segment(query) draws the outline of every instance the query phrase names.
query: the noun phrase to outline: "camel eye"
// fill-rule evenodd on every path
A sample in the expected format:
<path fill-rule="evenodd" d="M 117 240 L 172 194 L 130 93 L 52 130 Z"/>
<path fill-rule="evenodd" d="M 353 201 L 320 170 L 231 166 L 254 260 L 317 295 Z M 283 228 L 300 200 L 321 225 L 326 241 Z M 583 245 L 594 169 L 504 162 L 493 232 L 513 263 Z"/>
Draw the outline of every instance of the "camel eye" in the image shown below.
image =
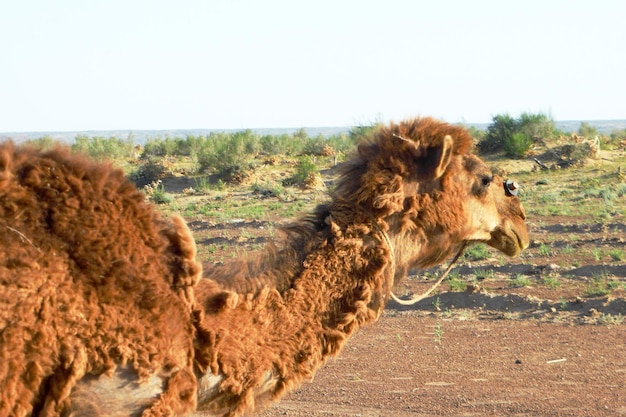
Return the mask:
<path fill-rule="evenodd" d="M 485 188 L 489 186 L 493 181 L 493 176 L 484 176 L 480 178 L 481 182 L 481 185 Z"/>

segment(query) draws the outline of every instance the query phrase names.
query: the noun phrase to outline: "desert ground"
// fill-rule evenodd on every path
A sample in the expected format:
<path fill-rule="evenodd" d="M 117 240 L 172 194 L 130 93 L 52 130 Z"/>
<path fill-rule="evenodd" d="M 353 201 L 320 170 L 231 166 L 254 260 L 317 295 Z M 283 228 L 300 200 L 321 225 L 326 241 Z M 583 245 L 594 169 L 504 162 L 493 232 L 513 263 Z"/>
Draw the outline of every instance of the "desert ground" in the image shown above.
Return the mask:
<path fill-rule="evenodd" d="M 380 321 L 359 331 L 340 354 L 326 363 L 313 379 L 258 414 L 263 417 L 300 416 L 626 416 L 626 225 L 623 169 L 626 159 L 623 151 L 604 152 L 580 166 L 551 171 L 536 168 L 532 158 L 515 161 L 490 161 L 500 172 L 521 182 L 532 246 L 513 260 L 490 250 L 474 251 L 470 248 L 435 293 L 411 307 L 390 301 Z M 292 205 L 296 217 L 324 199 L 325 188 L 332 186 L 333 167 L 321 171 L 321 186 L 291 191 L 286 199 L 257 187 L 229 188 L 199 194 L 193 192 L 194 182 L 180 175 L 162 179 L 165 189 L 176 201 L 164 210 L 182 212 L 194 232 L 203 262 L 227 262 L 229 258 L 260 250 L 277 232 L 281 223 L 290 220 L 276 207 Z M 416 271 L 394 290 L 399 297 L 426 292 L 447 264 L 429 271 Z M 249 204 L 275 208 L 244 216 L 235 209 Z M 276 173 L 260 171 L 259 177 L 266 178 Z M 609 197 L 600 190 L 616 190 Z M 201 214 L 197 210 L 201 205 L 208 208 Z"/>

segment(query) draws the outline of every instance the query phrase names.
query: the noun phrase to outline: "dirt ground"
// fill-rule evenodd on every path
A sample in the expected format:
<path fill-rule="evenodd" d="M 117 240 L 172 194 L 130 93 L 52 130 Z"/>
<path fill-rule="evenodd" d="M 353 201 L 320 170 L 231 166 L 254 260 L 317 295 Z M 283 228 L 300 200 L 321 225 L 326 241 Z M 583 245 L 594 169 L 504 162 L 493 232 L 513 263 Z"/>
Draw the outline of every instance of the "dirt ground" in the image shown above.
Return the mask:
<path fill-rule="evenodd" d="M 426 314 L 418 309 L 399 311 L 392 306 L 378 323 L 363 330 L 351 340 L 339 357 L 329 361 L 312 382 L 304 385 L 260 415 L 265 417 L 286 416 L 416 416 L 615 416 L 626 415 L 626 326 L 581 325 L 543 322 L 539 320 L 500 320 L 496 318 L 444 318 L 435 314 Z"/>

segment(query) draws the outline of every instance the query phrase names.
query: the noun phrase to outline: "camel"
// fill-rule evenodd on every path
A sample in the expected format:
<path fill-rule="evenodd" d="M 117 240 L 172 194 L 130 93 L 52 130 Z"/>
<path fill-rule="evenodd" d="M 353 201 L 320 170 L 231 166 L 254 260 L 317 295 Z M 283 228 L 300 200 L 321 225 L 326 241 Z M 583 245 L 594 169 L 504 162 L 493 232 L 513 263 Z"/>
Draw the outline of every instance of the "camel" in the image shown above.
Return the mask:
<path fill-rule="evenodd" d="M 256 412 L 312 377 L 328 358 L 339 353 L 348 338 L 362 326 L 378 320 L 394 288 L 411 270 L 436 266 L 471 243 L 482 242 L 512 257 L 529 245 L 525 214 L 513 182 L 494 176 L 485 163 L 471 153 L 472 141 L 466 130 L 431 118 L 415 118 L 383 127 L 360 141 L 355 155 L 341 165 L 339 178 L 328 202 L 320 205 L 311 213 L 283 227 L 283 237 L 260 253 L 222 265 L 205 265 L 200 279 L 193 240 L 180 217 L 165 223 L 150 207 L 134 208 L 132 216 L 143 216 L 139 225 L 125 225 L 122 233 L 113 233 L 116 239 L 87 252 L 75 235 L 90 232 L 96 244 L 116 226 L 127 202 L 115 197 L 118 191 L 129 192 L 118 176 L 98 167 L 99 175 L 73 177 L 69 187 L 50 186 L 55 174 L 47 164 L 37 174 L 42 185 L 35 193 L 42 208 L 31 213 L 21 208 L 31 185 L 14 167 L 26 162 L 11 146 L 0 152 L 0 181 L 12 185 L 8 194 L 0 183 L 1 230 L 11 238 L 8 245 L 21 251 L 5 262 L 10 251 L 4 247 L 0 260 L 1 312 L 0 384 L 12 387 L 1 394 L 0 413 L 16 415 L 182 415 L 196 410 L 204 416 L 241 416 Z M 71 193 L 77 182 L 83 188 L 98 189 L 85 198 L 97 200 L 99 209 L 84 213 L 80 228 L 70 222 L 82 208 L 82 201 Z M 69 207 L 59 232 L 50 214 L 53 199 Z M 147 287 L 154 291 L 147 306 L 141 297 Z M 116 177 L 116 187 L 107 187 L 103 176 Z M 102 216 L 109 203 L 116 208 L 114 215 Z M 98 259 L 99 254 L 115 249 L 115 255 Z M 57 167 L 71 165 L 68 155 Z M 96 168 L 81 161 L 83 171 Z M 63 300 L 47 301 L 53 295 Z M 90 215 L 99 217 L 87 224 Z"/>
<path fill-rule="evenodd" d="M 126 407 L 126 416 L 150 405 L 149 415 L 184 414 L 194 409 L 197 384 L 193 365 L 194 347 L 192 318 L 193 287 L 202 274 L 202 265 L 195 260 L 196 249 L 194 240 L 181 217 L 175 216 L 169 221 L 164 220 L 120 170 L 71 154 L 67 147 L 59 147 L 46 152 L 6 142 L 0 145 L 0 388 L 0 416 L 50 416 L 71 414 L 73 401 L 82 405 L 73 415 L 109 415 L 106 404 L 92 402 L 92 394 L 77 390 L 77 383 L 85 384 L 101 375 L 109 375 L 117 369 L 128 369 L 139 390 L 156 392 L 148 402 L 117 398 L 116 407 Z"/>

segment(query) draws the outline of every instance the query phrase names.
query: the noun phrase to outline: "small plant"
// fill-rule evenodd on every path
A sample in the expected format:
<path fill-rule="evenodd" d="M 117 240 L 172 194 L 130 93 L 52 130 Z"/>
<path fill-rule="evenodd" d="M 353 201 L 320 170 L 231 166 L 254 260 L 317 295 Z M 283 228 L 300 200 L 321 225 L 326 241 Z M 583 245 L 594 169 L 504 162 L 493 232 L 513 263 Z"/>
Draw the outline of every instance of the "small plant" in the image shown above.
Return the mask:
<path fill-rule="evenodd" d="M 172 202 L 174 198 L 170 194 L 166 193 L 163 184 L 159 183 L 153 191 L 150 196 L 150 200 L 156 204 L 168 204 Z"/>
<path fill-rule="evenodd" d="M 616 290 L 619 288 L 620 284 L 620 282 L 615 280 L 607 280 L 606 282 L 606 286 L 607 290 L 612 291 Z"/>
<path fill-rule="evenodd" d="M 486 279 L 491 278 L 495 275 L 494 274 L 493 270 L 485 269 L 477 269 L 473 272 L 477 280 L 482 280 Z"/>
<path fill-rule="evenodd" d="M 574 249 L 570 244 L 566 244 L 561 250 L 561 253 L 565 255 L 573 254 L 574 253 Z"/>
<path fill-rule="evenodd" d="M 435 325 L 434 336 L 434 341 L 435 343 L 440 345 L 442 342 L 443 332 L 442 327 L 440 322 L 437 322 Z"/>
<path fill-rule="evenodd" d="M 545 277 L 543 280 L 544 285 L 551 289 L 555 289 L 559 287 L 560 285 L 560 283 L 557 278 L 553 277 Z"/>
<path fill-rule="evenodd" d="M 194 178 L 194 190 L 202 194 L 206 194 L 210 192 L 211 190 L 211 185 L 208 178 L 209 177 L 204 176 L 200 177 Z"/>
<path fill-rule="evenodd" d="M 509 286 L 514 287 L 525 287 L 530 285 L 530 282 L 529 278 L 520 273 L 516 274 L 515 275 L 509 284 Z"/>
<path fill-rule="evenodd" d="M 448 277 L 445 282 L 449 285 L 450 291 L 457 292 L 463 291 L 467 285 L 465 281 L 460 279 L 457 271 L 450 273 Z"/>
<path fill-rule="evenodd" d="M 463 257 L 471 261 L 478 261 L 488 259 L 490 256 L 488 248 L 485 244 L 479 243 L 480 244 L 475 244 L 466 249 Z"/>
<path fill-rule="evenodd" d="M 584 292 L 585 296 L 590 297 L 595 297 L 608 295 L 611 291 L 609 281 L 605 273 L 600 275 L 596 275 L 592 278 L 592 282 L 586 287 Z"/>
<path fill-rule="evenodd" d="M 284 185 L 304 185 L 310 176 L 318 172 L 318 168 L 313 161 L 309 156 L 304 156 L 306 157 L 301 158 L 296 167 L 296 171 L 293 176 L 284 181 Z"/>
<path fill-rule="evenodd" d="M 441 311 L 442 305 L 441 301 L 439 297 L 437 297 L 432 303 L 433 307 L 438 311 Z"/>
<path fill-rule="evenodd" d="M 614 315 L 603 313 L 598 319 L 598 324 L 605 325 L 620 325 L 624 323 L 624 318 L 621 313 L 618 313 L 618 315 Z"/>
<path fill-rule="evenodd" d="M 551 250 L 550 246 L 542 243 L 539 248 L 539 254 L 542 256 L 546 257 L 550 256 L 551 252 Z"/>
<path fill-rule="evenodd" d="M 595 248 L 592 250 L 592 254 L 594 258 L 596 261 L 600 261 L 602 257 L 602 254 L 600 249 L 599 248 Z"/>
<path fill-rule="evenodd" d="M 566 310 L 568 305 L 568 303 L 566 299 L 562 298 L 559 301 L 559 308 L 562 310 Z"/>
<path fill-rule="evenodd" d="M 614 249 L 609 252 L 609 255 L 613 261 L 619 262 L 625 259 L 625 256 L 624 251 L 621 250 L 616 248 L 617 249 Z"/>

